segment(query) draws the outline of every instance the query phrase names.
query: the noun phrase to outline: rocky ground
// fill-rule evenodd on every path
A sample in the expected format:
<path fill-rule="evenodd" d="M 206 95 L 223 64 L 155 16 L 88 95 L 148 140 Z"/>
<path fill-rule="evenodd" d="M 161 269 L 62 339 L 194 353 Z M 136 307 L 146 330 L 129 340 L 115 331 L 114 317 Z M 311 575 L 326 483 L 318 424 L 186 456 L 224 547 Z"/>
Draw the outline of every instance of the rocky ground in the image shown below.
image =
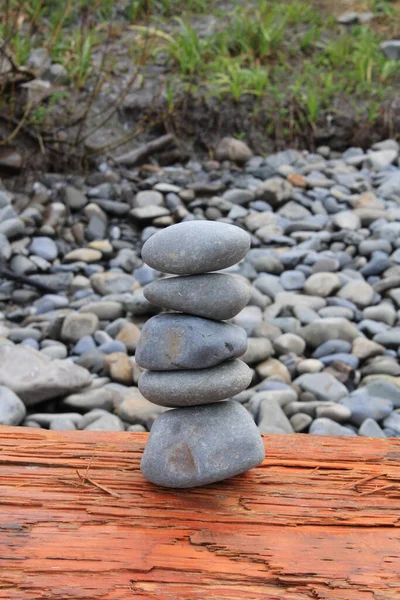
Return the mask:
<path fill-rule="evenodd" d="M 248 305 L 232 321 L 245 329 L 250 340 L 244 359 L 254 372 L 251 387 L 234 398 L 248 409 L 263 433 L 308 432 L 314 434 L 381 437 L 400 436 L 400 184 L 399 143 L 387 139 L 366 151 L 353 147 L 340 154 L 322 146 L 314 153 L 289 149 L 266 157 L 254 156 L 242 141 L 224 138 L 216 149 L 216 161 L 195 162 L 160 168 L 154 156 L 139 167 L 131 169 L 104 163 L 87 177 L 44 174 L 22 187 L 9 183 L 0 188 L 0 423 L 54 429 L 70 429 L 146 431 L 164 408 L 147 402 L 137 390 L 139 368 L 135 363 L 135 353 L 142 324 L 161 309 L 145 300 L 142 287 L 163 275 L 142 263 L 140 251 L 143 243 L 159 229 L 178 222 L 195 219 L 217 220 L 239 226 L 251 233 L 252 249 L 240 264 L 227 270 L 247 278 L 253 291 Z"/>

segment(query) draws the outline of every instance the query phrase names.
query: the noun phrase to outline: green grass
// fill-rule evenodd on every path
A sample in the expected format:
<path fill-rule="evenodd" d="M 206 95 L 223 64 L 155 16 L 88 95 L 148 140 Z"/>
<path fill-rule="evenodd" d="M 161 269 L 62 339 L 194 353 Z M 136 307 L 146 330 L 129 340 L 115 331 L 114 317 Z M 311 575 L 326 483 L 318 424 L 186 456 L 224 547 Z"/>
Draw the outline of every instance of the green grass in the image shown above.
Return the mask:
<path fill-rule="evenodd" d="M 238 7 L 232 13 L 224 30 L 202 40 L 188 21 L 179 21 L 180 29 L 171 42 L 162 43 L 164 51 L 169 53 L 176 77 L 194 84 L 206 80 L 209 87 L 207 94 L 220 98 L 229 97 L 238 103 L 243 95 L 252 95 L 256 98 L 265 97 L 278 103 L 294 101 L 302 116 L 312 125 L 316 123 L 322 111 L 329 108 L 336 96 L 346 96 L 354 103 L 359 99 L 371 104 L 370 115 L 377 114 L 376 102 L 389 92 L 392 84 L 400 74 L 399 62 L 387 60 L 378 46 L 384 35 L 369 25 L 357 25 L 349 29 L 337 24 L 333 18 L 321 18 L 313 6 L 301 0 L 284 3 L 273 0 L 260 0 L 255 8 Z"/>
<path fill-rule="evenodd" d="M 373 10 L 377 17 L 373 22 L 348 28 L 337 24 L 335 18 L 317 10 L 316 3 L 308 0 L 256 0 L 251 5 L 244 1 L 232 0 L 229 10 L 217 0 L 119 0 L 124 6 L 123 21 L 114 0 L 0 0 L 0 38 L 4 39 L 16 65 L 23 66 L 33 48 L 46 47 L 53 61 L 64 64 L 71 81 L 78 90 L 88 90 L 107 78 L 116 57 L 106 54 L 100 69 L 94 66 L 93 55 L 110 34 L 111 25 L 118 19 L 118 33 L 122 38 L 126 27 L 138 32 L 137 42 L 128 49 L 133 62 L 144 67 L 161 53 L 169 59 L 165 96 L 167 115 L 172 113 L 178 96 L 185 90 L 204 98 L 228 99 L 238 104 L 245 97 L 252 96 L 256 110 L 265 111 L 274 123 L 279 121 L 282 131 L 299 131 L 307 125 L 315 126 L 323 112 L 329 109 L 337 97 L 346 98 L 355 108 L 362 105 L 371 123 L 379 117 L 383 99 L 400 80 L 400 63 L 386 59 L 379 47 L 380 42 L 393 36 L 400 28 L 400 0 L 365 0 L 365 10 Z M 217 25 L 211 34 L 199 35 L 197 22 L 209 14 L 218 16 Z M 46 107 L 39 106 L 31 116 L 31 122 L 37 125 L 46 120 Z M 9 93 L 3 95 L 3 104 L 8 102 Z M 49 107 L 58 101 L 45 101 Z"/>

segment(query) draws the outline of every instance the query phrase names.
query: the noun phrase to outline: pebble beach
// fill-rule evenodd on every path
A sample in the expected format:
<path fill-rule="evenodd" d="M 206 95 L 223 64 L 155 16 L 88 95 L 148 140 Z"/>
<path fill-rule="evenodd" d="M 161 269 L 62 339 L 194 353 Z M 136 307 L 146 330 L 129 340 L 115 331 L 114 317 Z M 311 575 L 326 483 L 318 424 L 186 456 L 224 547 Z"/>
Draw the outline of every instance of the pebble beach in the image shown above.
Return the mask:
<path fill-rule="evenodd" d="M 248 379 L 249 387 L 237 393 L 233 385 L 229 397 L 243 405 L 263 434 L 299 433 L 377 437 L 400 437 L 400 181 L 399 144 L 390 138 L 367 149 L 351 148 L 340 154 L 323 145 L 313 152 L 290 149 L 263 157 L 254 155 L 244 142 L 229 137 L 218 145 L 214 160 L 159 167 L 155 160 L 131 170 L 104 163 L 86 177 L 46 173 L 16 189 L 8 189 L 5 181 L 0 190 L 0 424 L 64 430 L 150 431 L 156 417 L 170 408 L 147 401 L 138 386 L 144 367 L 156 371 L 167 368 L 150 354 L 135 357 L 140 337 L 150 317 L 158 316 L 150 335 L 167 347 L 170 342 L 162 330 L 168 320 L 183 317 L 164 314 L 165 310 L 188 312 L 203 320 L 217 342 L 208 369 L 221 369 L 222 361 L 233 371 L 217 378 L 223 394 L 229 381 Z M 251 247 L 240 263 L 224 269 L 215 261 L 206 268 L 213 272 L 213 294 L 196 266 L 200 246 L 214 244 L 205 233 L 171 240 L 171 255 L 177 243 L 184 244 L 192 260 L 193 289 L 183 295 L 176 278 L 170 264 L 157 265 L 151 250 L 152 235 L 162 231 L 167 240 L 171 224 L 205 221 L 231 225 L 232 231 L 222 245 L 226 252 L 241 254 L 244 237 L 250 236 Z M 185 351 L 178 359 L 177 369 L 196 368 L 195 340 L 188 339 Z M 183 383 L 177 380 L 175 394 L 188 395 Z M 166 383 L 159 379 L 161 396 Z M 203 392 L 210 382 L 204 377 Z M 196 375 L 201 378 L 203 362 Z"/>

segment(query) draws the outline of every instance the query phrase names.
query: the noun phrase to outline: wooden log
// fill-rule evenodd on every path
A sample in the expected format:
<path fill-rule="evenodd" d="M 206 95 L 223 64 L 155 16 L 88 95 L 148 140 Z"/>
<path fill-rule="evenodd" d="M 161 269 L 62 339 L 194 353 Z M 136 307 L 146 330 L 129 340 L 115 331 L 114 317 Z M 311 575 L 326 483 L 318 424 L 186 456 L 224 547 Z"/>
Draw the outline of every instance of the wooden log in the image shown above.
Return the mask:
<path fill-rule="evenodd" d="M 95 432 L 52 432 L 23 428 L 0 428 L 0 598 L 6 600 L 212 600 L 394 600 L 400 597 L 400 439 L 329 438 L 309 435 L 265 436 L 266 458 L 262 466 L 244 475 L 207 487 L 183 491 L 158 488 L 145 481 L 138 468 L 147 434 Z"/>

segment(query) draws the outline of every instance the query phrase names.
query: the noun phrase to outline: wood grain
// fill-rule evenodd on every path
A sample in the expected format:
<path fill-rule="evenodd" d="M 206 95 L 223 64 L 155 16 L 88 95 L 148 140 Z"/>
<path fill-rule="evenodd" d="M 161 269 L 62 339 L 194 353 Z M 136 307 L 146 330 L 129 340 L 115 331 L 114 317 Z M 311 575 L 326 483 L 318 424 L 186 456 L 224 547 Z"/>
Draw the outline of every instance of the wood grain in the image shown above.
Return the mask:
<path fill-rule="evenodd" d="M 0 600 L 129 600 L 133 599 L 176 600 L 306 600 L 394 600 L 400 597 L 400 439 L 327 438 L 313 435 L 265 436 L 266 458 L 262 466 L 244 475 L 196 490 L 179 491 L 156 488 L 144 480 L 137 466 L 148 434 L 88 432 L 50 432 L 25 428 L 0 427 Z"/>

